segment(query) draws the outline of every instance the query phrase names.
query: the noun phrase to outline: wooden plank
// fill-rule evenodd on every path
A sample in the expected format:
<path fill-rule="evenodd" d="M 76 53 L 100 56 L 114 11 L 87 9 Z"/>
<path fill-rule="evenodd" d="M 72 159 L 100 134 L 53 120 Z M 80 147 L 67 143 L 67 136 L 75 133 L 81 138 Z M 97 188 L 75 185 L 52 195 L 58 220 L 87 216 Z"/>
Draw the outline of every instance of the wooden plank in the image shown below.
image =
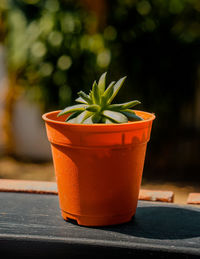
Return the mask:
<path fill-rule="evenodd" d="M 57 196 L 57 184 L 54 182 L 42 181 L 38 181 L 20 180 L 4 179 L 0 179 L 0 192 L 17 192 L 30 193 L 49 194 L 56 194 Z"/>
<path fill-rule="evenodd" d="M 174 200 L 174 193 L 171 191 L 155 190 L 151 190 L 141 189 L 139 195 L 139 200 L 152 201 L 168 202 L 172 203 Z"/>
<path fill-rule="evenodd" d="M 200 205 L 200 193 L 189 193 L 187 201 L 188 204 Z"/>
<path fill-rule="evenodd" d="M 50 194 L 58 194 L 57 188 L 57 184 L 55 182 L 39 181 L 18 180 L 2 179 L 0 179 L 0 192 L 18 192 L 29 193 Z M 173 202 L 174 198 L 174 193 L 171 191 L 151 190 L 141 189 L 139 195 L 139 200 L 153 201 L 168 202 Z"/>

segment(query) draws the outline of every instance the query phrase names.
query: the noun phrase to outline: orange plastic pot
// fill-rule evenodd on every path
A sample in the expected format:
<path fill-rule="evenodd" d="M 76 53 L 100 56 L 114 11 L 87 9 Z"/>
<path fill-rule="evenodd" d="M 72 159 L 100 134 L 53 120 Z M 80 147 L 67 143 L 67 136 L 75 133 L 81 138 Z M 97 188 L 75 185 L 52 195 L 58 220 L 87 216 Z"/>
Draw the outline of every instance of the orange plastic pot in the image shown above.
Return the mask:
<path fill-rule="evenodd" d="M 70 124 L 65 122 L 66 116 L 57 117 L 58 111 L 54 111 L 43 115 L 46 125 L 47 135 L 51 145 L 55 171 L 57 182 L 60 206 L 62 215 L 65 220 L 72 219 L 76 220 L 78 224 L 90 226 L 100 226 L 118 224 L 130 221 L 136 211 L 137 204 L 143 169 L 144 162 L 147 143 L 149 141 L 152 123 L 155 117 L 153 114 L 140 111 L 135 112 L 144 119 L 143 121 L 133 122 L 122 124 L 96 124 L 92 125 L 76 124 Z"/>

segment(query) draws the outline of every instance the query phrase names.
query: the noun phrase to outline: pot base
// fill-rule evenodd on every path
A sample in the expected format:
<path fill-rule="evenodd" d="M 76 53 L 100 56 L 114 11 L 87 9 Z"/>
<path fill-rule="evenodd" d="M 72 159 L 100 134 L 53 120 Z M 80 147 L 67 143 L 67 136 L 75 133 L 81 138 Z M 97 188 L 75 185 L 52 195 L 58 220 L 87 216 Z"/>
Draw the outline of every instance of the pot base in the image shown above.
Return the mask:
<path fill-rule="evenodd" d="M 66 212 L 62 210 L 61 212 L 62 216 L 66 221 L 70 220 L 74 220 L 76 221 L 78 225 L 87 226 L 102 226 L 115 225 L 125 223 L 131 221 L 131 220 L 134 215 L 134 213 L 124 215 L 114 216 L 84 216 L 71 214 Z"/>

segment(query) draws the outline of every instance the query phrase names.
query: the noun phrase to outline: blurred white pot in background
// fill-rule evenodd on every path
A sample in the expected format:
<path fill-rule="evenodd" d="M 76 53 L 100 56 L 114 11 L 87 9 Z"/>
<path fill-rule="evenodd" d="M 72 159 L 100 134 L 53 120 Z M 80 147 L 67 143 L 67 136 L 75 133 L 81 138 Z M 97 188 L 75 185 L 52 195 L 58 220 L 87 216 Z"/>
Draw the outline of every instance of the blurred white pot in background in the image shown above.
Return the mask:
<path fill-rule="evenodd" d="M 14 105 L 13 114 L 12 116 L 13 118 L 12 124 L 13 126 L 14 148 L 14 153 L 18 156 L 23 158 L 28 159 L 43 161 L 50 160 L 51 158 L 51 152 L 49 143 L 46 137 L 45 126 L 41 118 L 41 113 L 40 109 L 38 105 L 30 102 L 23 96 L 21 96 Z"/>

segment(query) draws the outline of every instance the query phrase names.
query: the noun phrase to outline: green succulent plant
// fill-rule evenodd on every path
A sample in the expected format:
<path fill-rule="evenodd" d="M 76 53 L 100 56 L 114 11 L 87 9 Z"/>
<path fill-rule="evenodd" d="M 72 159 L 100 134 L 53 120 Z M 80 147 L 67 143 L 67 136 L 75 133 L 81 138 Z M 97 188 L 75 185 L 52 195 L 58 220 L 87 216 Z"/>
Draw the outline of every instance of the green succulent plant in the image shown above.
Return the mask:
<path fill-rule="evenodd" d="M 107 124 L 120 123 L 126 123 L 129 121 L 135 121 L 142 120 L 142 118 L 136 115 L 136 114 L 131 108 L 140 103 L 138 100 L 130 101 L 125 103 L 119 104 L 110 104 L 113 100 L 122 86 L 126 78 L 126 77 L 121 78 L 116 82 L 112 81 L 106 89 L 106 79 L 107 71 L 101 75 L 101 76 L 98 82 L 94 81 L 92 89 L 88 95 L 82 91 L 78 92 L 79 97 L 75 100 L 78 104 L 71 106 L 67 107 L 61 111 L 58 115 L 59 116 L 70 114 L 66 120 L 67 123 L 88 124 L 103 123 Z"/>

